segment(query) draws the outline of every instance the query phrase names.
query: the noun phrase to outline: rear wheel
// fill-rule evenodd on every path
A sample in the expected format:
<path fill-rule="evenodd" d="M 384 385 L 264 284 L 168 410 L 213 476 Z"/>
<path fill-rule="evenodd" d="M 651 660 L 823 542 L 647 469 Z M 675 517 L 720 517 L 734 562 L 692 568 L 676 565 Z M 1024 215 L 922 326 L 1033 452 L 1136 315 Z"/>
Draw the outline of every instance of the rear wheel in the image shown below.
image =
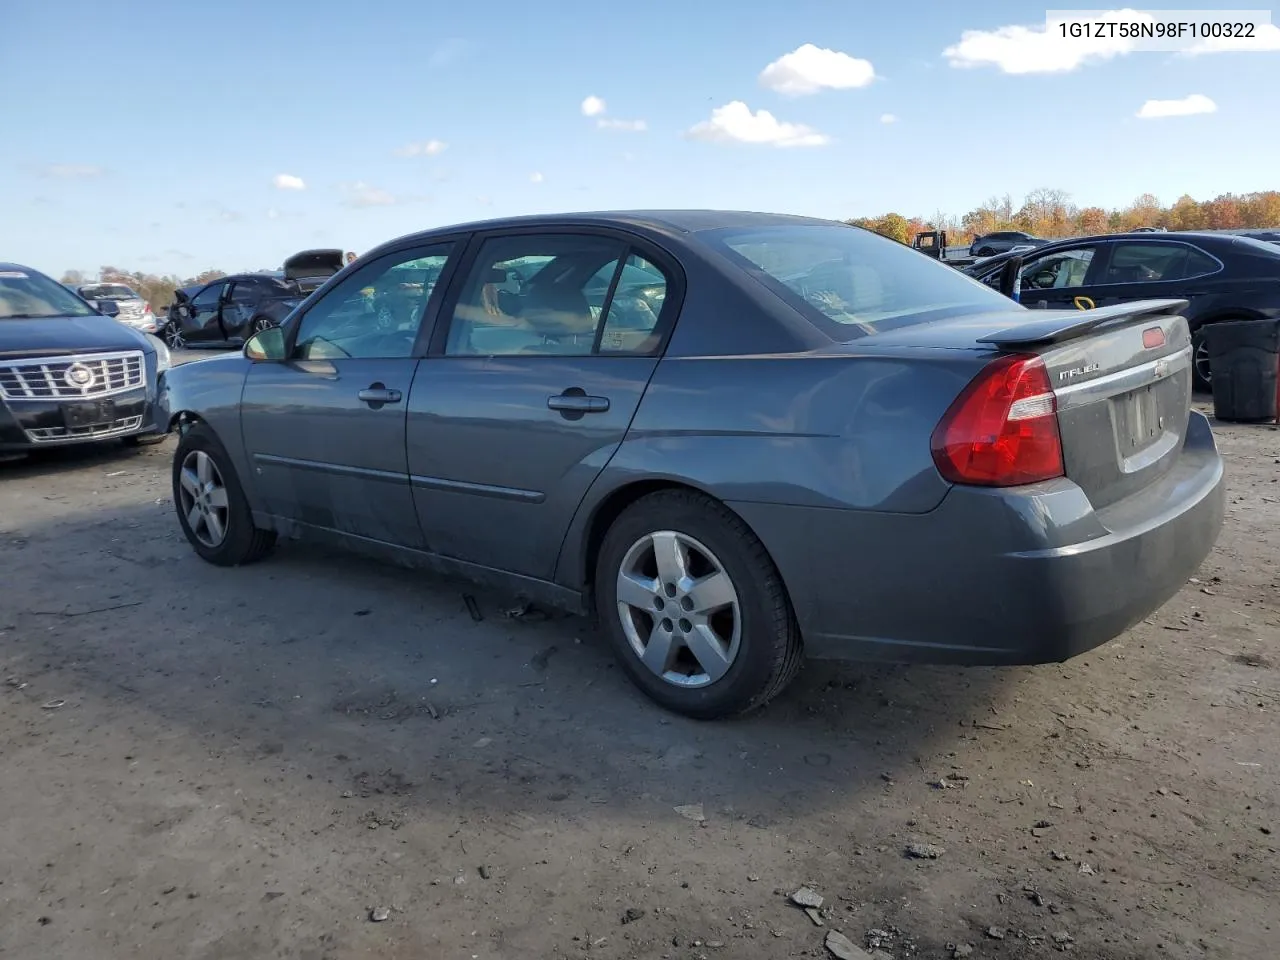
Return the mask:
<path fill-rule="evenodd" d="M 252 323 L 251 330 L 253 334 L 258 334 L 277 325 L 268 317 L 256 317 Z"/>
<path fill-rule="evenodd" d="M 990 247 L 983 247 L 978 250 L 977 255 L 979 257 L 989 257 L 995 255 L 995 250 Z"/>
<path fill-rule="evenodd" d="M 802 664 L 802 642 L 784 585 L 765 548 L 738 516 L 713 499 L 688 491 L 665 491 L 642 498 L 626 510 L 610 528 L 601 547 L 595 581 L 598 612 L 608 638 L 628 675 L 649 697 L 669 710 L 699 719 L 714 719 L 753 710 L 774 698 L 793 678 Z"/>
<path fill-rule="evenodd" d="M 250 508 L 229 456 L 213 432 L 201 422 L 189 427 L 180 440 L 174 458 L 172 482 L 174 502 L 183 531 L 196 552 L 205 560 L 218 566 L 235 566 L 255 562 L 270 552 L 276 541 L 276 533 L 256 528 Z"/>

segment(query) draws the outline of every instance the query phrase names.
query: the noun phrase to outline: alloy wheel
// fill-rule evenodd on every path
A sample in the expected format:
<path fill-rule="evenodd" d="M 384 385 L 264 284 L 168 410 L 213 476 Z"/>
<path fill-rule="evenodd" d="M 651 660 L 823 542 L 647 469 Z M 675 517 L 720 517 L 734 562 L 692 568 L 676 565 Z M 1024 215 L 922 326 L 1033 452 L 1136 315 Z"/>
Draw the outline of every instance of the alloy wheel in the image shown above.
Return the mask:
<path fill-rule="evenodd" d="M 174 322 L 170 322 L 163 331 L 163 337 L 164 341 L 169 348 L 173 350 L 182 350 L 185 346 L 185 339 L 179 327 Z"/>
<path fill-rule="evenodd" d="M 1206 384 L 1211 384 L 1212 380 L 1210 357 L 1207 344 L 1202 337 L 1194 350 L 1193 362 L 1196 374 Z"/>
<path fill-rule="evenodd" d="M 228 493 L 222 476 L 213 458 L 202 450 L 194 450 L 183 459 L 180 475 L 180 507 L 192 533 L 201 543 L 210 548 L 217 548 L 227 536 L 229 506 Z"/>
<path fill-rule="evenodd" d="M 276 325 L 272 321 L 266 318 L 259 318 L 253 325 L 253 333 L 258 334 Z"/>
<path fill-rule="evenodd" d="M 632 652 L 649 671 L 670 684 L 684 688 L 705 687 L 723 678 L 736 660 L 741 645 L 742 615 L 737 591 L 723 564 L 706 545 L 678 531 L 660 530 L 640 538 L 627 550 L 619 567 L 616 586 L 617 614 Z"/>

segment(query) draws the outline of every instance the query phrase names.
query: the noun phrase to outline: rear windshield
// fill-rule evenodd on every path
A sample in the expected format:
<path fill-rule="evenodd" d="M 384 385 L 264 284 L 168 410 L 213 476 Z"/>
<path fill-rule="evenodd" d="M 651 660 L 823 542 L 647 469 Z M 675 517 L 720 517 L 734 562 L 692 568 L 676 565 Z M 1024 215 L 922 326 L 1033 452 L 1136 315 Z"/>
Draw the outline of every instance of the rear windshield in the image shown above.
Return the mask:
<path fill-rule="evenodd" d="M 18 269 L 0 269 L 0 320 L 60 317 L 81 317 L 98 315 L 90 306 L 63 286 L 40 274 Z"/>
<path fill-rule="evenodd" d="M 79 288 L 81 295 L 88 299 L 120 301 L 132 299 L 139 299 L 139 295 L 127 286 L 119 284 L 99 284 Z"/>
<path fill-rule="evenodd" d="M 954 315 L 987 311 L 1016 309 L 1009 299 L 954 269 L 897 242 L 853 226 L 814 224 L 710 231 L 700 234 L 835 339 L 844 341 Z"/>

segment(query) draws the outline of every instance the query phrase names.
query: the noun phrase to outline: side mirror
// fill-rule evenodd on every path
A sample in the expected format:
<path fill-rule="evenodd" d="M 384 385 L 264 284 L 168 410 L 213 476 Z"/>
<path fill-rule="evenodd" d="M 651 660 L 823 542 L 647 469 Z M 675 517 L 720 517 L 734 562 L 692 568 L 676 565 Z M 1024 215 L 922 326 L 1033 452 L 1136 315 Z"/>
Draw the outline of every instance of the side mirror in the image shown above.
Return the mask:
<path fill-rule="evenodd" d="M 96 301 L 95 307 L 98 312 L 105 316 L 114 318 L 119 316 L 119 306 L 117 302 L 109 300 Z"/>
<path fill-rule="evenodd" d="M 1020 301 L 1020 273 L 1023 263 L 1023 257 L 1016 255 L 1009 258 L 1003 265 L 1000 272 L 999 292 L 1016 302 Z"/>
<path fill-rule="evenodd" d="M 286 344 L 285 331 L 279 327 L 270 327 L 253 335 L 244 344 L 244 355 L 253 362 L 279 362 L 286 359 Z"/>

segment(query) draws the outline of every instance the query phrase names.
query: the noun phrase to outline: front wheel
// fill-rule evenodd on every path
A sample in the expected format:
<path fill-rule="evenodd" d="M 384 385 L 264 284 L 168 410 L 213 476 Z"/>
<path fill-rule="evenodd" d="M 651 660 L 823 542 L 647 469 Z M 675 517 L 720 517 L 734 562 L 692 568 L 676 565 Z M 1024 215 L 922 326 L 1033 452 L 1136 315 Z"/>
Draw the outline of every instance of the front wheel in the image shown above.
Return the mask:
<path fill-rule="evenodd" d="M 278 325 L 268 317 L 258 317 L 252 322 L 251 327 L 252 334 L 257 334 Z"/>
<path fill-rule="evenodd" d="M 670 710 L 696 719 L 716 719 L 753 710 L 771 700 L 794 678 L 802 663 L 802 643 L 784 584 L 767 551 L 741 519 L 717 501 L 690 491 L 664 491 L 644 497 L 627 509 L 610 527 L 599 552 L 595 583 L 597 609 L 608 638 L 628 675 L 651 699 Z"/>
<path fill-rule="evenodd" d="M 189 542 L 202 559 L 219 566 L 236 566 L 255 562 L 271 551 L 276 539 L 275 533 L 257 528 L 254 524 L 251 510 L 228 454 L 211 429 L 201 422 L 188 427 L 179 442 L 174 457 L 172 478 L 173 496 L 181 527 Z"/>
<path fill-rule="evenodd" d="M 184 348 L 186 344 L 185 338 L 181 330 L 176 321 L 170 320 L 165 326 L 160 333 L 161 338 L 171 350 L 180 350 Z"/>

